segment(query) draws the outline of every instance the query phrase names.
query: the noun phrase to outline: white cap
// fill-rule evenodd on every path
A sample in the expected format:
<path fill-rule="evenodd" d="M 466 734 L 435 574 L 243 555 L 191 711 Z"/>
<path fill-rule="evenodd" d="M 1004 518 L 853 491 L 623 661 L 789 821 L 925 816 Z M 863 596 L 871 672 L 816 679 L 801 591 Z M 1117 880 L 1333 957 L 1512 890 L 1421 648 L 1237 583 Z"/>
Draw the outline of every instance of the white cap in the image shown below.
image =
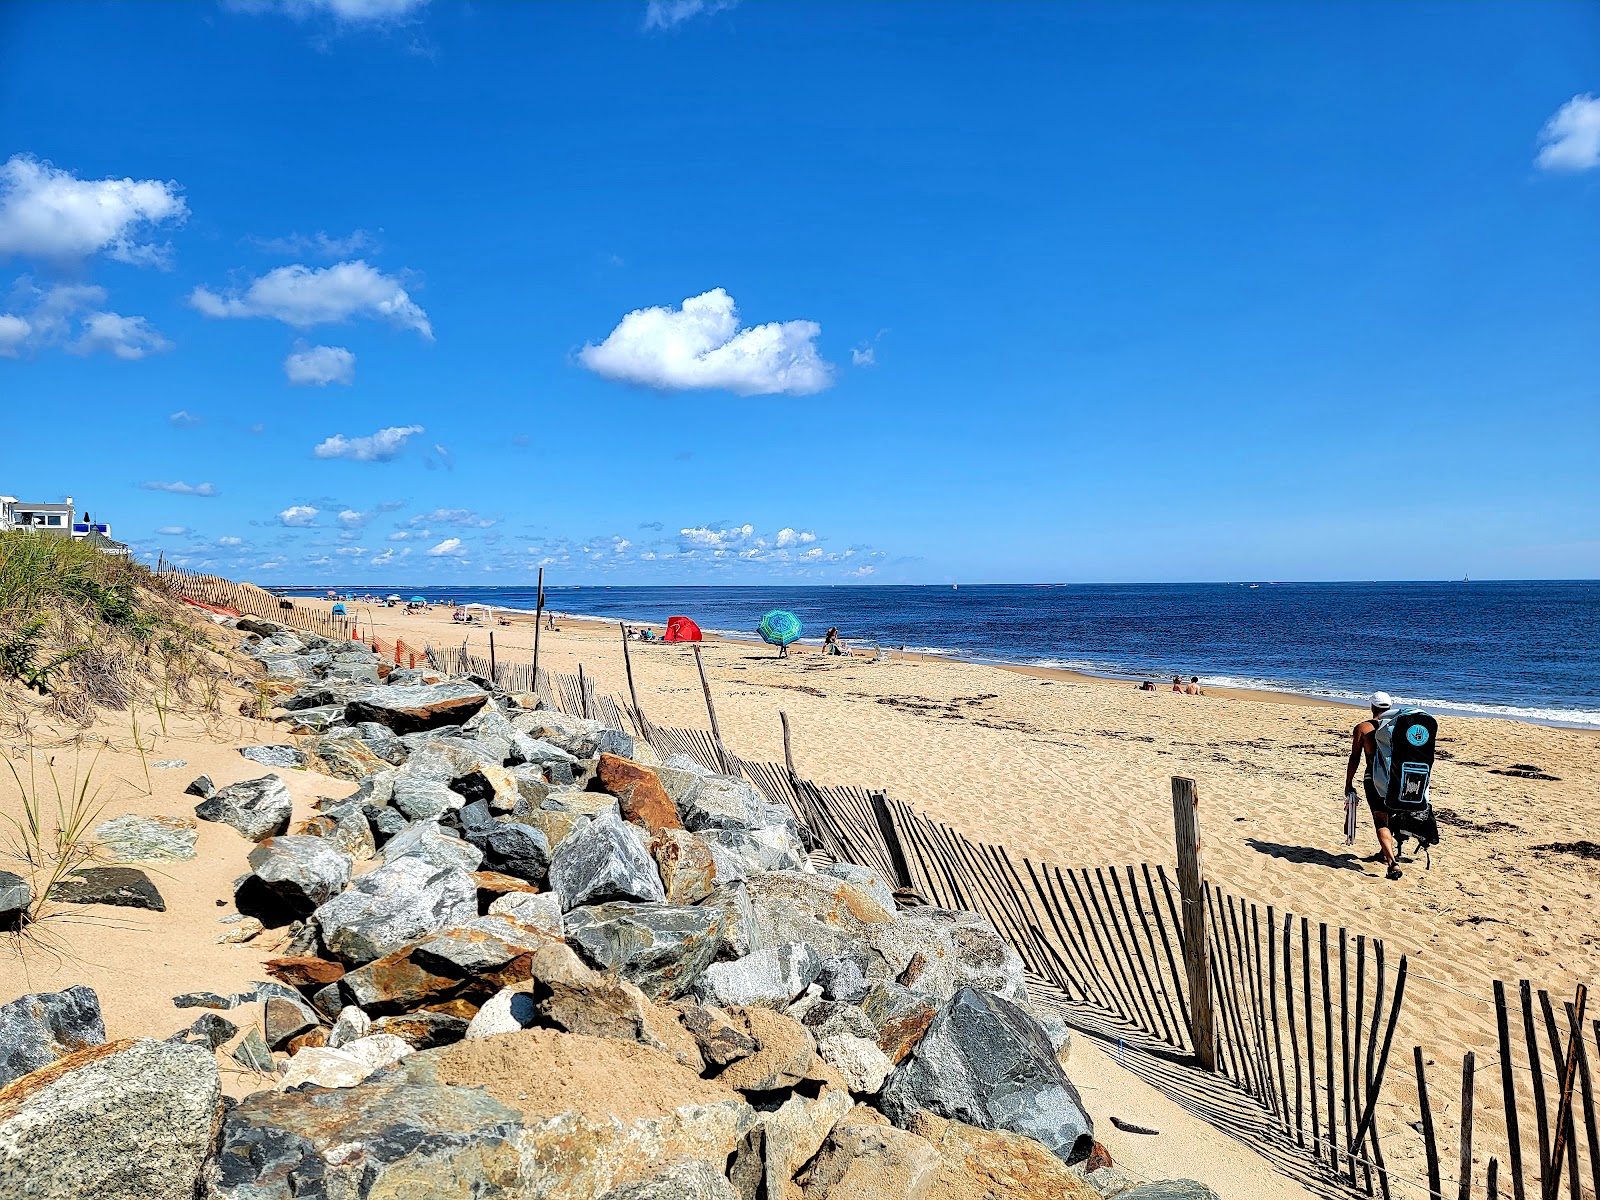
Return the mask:
<path fill-rule="evenodd" d="M 1386 692 L 1380 690 L 1373 693 L 1370 699 L 1370 704 L 1373 709 L 1387 709 L 1393 705 L 1393 701 L 1390 695 Z"/>

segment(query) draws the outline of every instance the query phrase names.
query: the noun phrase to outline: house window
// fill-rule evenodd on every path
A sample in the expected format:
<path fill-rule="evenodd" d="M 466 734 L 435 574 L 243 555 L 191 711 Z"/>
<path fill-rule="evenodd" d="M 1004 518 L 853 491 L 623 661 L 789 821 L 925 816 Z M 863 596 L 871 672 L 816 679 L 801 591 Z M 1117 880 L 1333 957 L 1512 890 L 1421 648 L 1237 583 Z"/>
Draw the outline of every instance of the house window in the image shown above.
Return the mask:
<path fill-rule="evenodd" d="M 60 514 L 49 514 L 47 518 L 47 525 L 54 527 L 58 527 L 62 525 L 62 518 Z"/>

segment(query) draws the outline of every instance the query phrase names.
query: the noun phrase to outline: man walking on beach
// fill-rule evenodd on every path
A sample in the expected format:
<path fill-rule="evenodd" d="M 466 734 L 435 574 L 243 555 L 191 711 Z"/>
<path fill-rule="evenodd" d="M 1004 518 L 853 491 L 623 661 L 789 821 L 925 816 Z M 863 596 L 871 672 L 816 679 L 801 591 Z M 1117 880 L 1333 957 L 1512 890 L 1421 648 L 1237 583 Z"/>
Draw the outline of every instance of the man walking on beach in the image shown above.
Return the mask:
<path fill-rule="evenodd" d="M 1380 856 L 1387 866 L 1386 877 L 1391 880 L 1401 878 L 1401 870 L 1398 864 L 1393 834 L 1390 827 L 1390 815 L 1384 805 L 1385 798 L 1378 794 L 1373 775 L 1373 764 L 1377 752 L 1376 733 L 1378 722 L 1394 702 L 1386 692 L 1376 691 L 1370 698 L 1371 717 L 1357 724 L 1353 730 L 1351 748 L 1347 764 L 1346 795 L 1353 793 L 1355 773 L 1364 754 L 1367 766 L 1363 775 L 1363 788 L 1373 819 L 1380 846 Z"/>

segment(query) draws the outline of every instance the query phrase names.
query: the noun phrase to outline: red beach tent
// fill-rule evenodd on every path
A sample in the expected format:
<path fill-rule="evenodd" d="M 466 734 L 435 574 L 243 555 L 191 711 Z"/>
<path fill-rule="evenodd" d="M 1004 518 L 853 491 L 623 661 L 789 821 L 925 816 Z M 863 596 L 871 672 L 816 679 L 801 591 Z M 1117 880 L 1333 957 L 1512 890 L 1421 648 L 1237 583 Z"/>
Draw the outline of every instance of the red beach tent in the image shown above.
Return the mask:
<path fill-rule="evenodd" d="M 685 616 L 672 616 L 667 621 L 665 634 L 663 640 L 667 642 L 698 642 L 703 641 L 701 631 L 696 623 L 691 619 Z"/>

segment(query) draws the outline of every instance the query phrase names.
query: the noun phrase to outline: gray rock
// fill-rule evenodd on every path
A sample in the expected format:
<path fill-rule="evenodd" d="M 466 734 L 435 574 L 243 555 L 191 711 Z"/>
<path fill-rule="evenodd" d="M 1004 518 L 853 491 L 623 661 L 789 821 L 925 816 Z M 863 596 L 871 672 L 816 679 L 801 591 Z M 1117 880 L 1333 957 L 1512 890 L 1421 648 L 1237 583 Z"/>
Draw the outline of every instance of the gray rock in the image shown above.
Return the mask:
<path fill-rule="evenodd" d="M 273 716 L 273 721 L 289 726 L 290 733 L 321 733 L 337 726 L 343 721 L 344 705 L 330 705 L 318 707 L 300 708 Z M 290 756 L 284 756 L 287 761 L 270 761 L 255 754 L 241 750 L 242 754 L 259 762 L 264 761 L 268 766 L 304 767 L 304 760 L 298 763 L 294 762 Z M 275 747 L 257 747 L 252 750 L 269 751 Z"/>
<path fill-rule="evenodd" d="M 824 959 L 816 981 L 821 985 L 825 999 L 856 1004 L 864 999 L 871 987 L 862 959 L 854 956 L 844 956 Z"/>
<path fill-rule="evenodd" d="M 376 852 L 376 840 L 373 828 L 360 804 L 353 801 L 331 803 L 322 809 L 322 816 L 331 822 L 331 828 L 326 828 L 320 821 L 305 829 L 306 833 L 323 837 L 356 860 L 371 859 Z"/>
<path fill-rule="evenodd" d="M 873 1039 L 844 1032 L 839 1032 L 818 1040 L 818 1055 L 844 1078 L 852 1093 L 860 1095 L 873 1095 L 879 1092 L 894 1065 Z"/>
<path fill-rule="evenodd" d="M 872 940 L 874 947 L 905 984 L 944 1001 L 963 987 L 974 987 L 1022 1004 L 1027 996 L 1023 961 L 987 920 L 975 913 L 923 906 L 905 910 L 888 928 L 874 930 Z"/>
<path fill-rule="evenodd" d="M 592 759 L 598 755 L 601 737 L 608 731 L 598 722 L 571 716 L 552 709 L 541 709 L 536 711 L 519 713 L 511 719 L 511 723 L 517 730 L 557 747 L 575 759 Z M 631 757 L 631 747 L 622 757 Z"/>
<path fill-rule="evenodd" d="M 384 805 L 364 804 L 361 811 L 369 823 L 375 847 L 381 848 L 392 838 L 408 827 L 409 822 L 404 813 L 397 809 Z"/>
<path fill-rule="evenodd" d="M 292 1039 L 321 1025 L 321 1017 L 315 1009 L 298 996 L 290 998 L 275 996 L 266 1000 L 263 1011 L 263 1036 L 269 1047 L 275 1050 L 284 1050 Z"/>
<path fill-rule="evenodd" d="M 762 826 L 762 810 L 767 807 L 759 792 L 749 782 L 729 776 L 712 774 L 700 778 L 700 785 L 681 803 L 680 814 L 686 828 L 698 833 L 711 829 L 749 830 Z"/>
<path fill-rule="evenodd" d="M 887 913 L 894 914 L 898 911 L 893 896 L 893 886 L 872 869 L 849 863 L 830 863 L 818 868 L 818 873 L 841 879 L 852 884 L 872 897 Z"/>
<path fill-rule="evenodd" d="M 417 759 L 413 758 L 395 777 L 390 803 L 407 817 L 413 820 L 435 819 L 462 806 L 464 797 L 450 788 L 446 780 L 432 775 L 414 772 L 412 768 Z"/>
<path fill-rule="evenodd" d="M 1221 1200 L 1221 1196 L 1208 1186 L 1193 1180 L 1180 1179 L 1147 1182 L 1118 1193 L 1118 1200 Z"/>
<path fill-rule="evenodd" d="M 846 881 L 800 870 L 753 874 L 746 882 L 752 911 L 752 941 L 755 947 L 800 941 L 813 947 L 822 958 L 866 957 L 868 978 L 889 978 L 906 964 L 902 962 L 886 962 L 877 950 L 877 942 L 891 932 L 895 919 L 867 894 Z"/>
<path fill-rule="evenodd" d="M 13 929 L 20 927 L 32 902 L 32 892 L 30 884 L 19 875 L 6 871 L 0 871 L 0 930 Z"/>
<path fill-rule="evenodd" d="M 798 943 L 786 943 L 756 950 L 744 958 L 709 965 L 695 985 L 694 994 L 704 1002 L 720 1007 L 749 1005 L 781 1009 L 802 993 L 814 981 L 822 963 L 811 947 Z"/>
<path fill-rule="evenodd" d="M 194 858 L 197 833 L 195 824 L 191 819 L 183 818 L 129 814 L 102 822 L 94 828 L 95 837 L 109 859 L 123 862 L 188 860 Z"/>
<path fill-rule="evenodd" d="M 401 857 L 358 878 L 348 890 L 319 907 L 314 916 L 327 949 L 349 964 L 363 964 L 400 948 L 428 934 L 468 921 L 477 915 L 476 887 L 470 875 L 456 868 L 438 869 L 418 857 Z"/>
<path fill-rule="evenodd" d="M 212 1052 L 202 1047 L 145 1040 L 115 1044 L 86 1052 L 68 1071 L 18 1096 L 0 1111 L 0 1195 L 47 1198 L 138 1197 L 142 1200 L 192 1200 L 198 1194 L 202 1169 L 212 1150 L 222 1115 L 220 1078 Z"/>
<path fill-rule="evenodd" d="M 290 768 L 303 768 L 307 761 L 304 752 L 292 745 L 283 744 L 242 747 L 238 752 L 247 759 L 269 767 Z"/>
<path fill-rule="evenodd" d="M 545 932 L 558 939 L 563 937 L 563 909 L 559 895 L 552 892 L 531 893 L 525 892 L 512 892 L 498 897 L 489 904 L 488 915 L 505 917 L 520 924 Z"/>
<path fill-rule="evenodd" d="M 347 719 L 353 724 L 370 721 L 387 726 L 397 734 L 405 734 L 460 723 L 478 711 L 488 700 L 487 692 L 470 684 L 446 680 L 434 685 L 373 686 L 358 694 L 347 706 Z"/>
<path fill-rule="evenodd" d="M 285 832 L 292 813 L 292 798 L 287 787 L 277 775 L 268 775 L 256 779 L 244 781 L 219 789 L 195 808 L 195 815 L 204 820 L 221 822 L 229 825 L 254 842 Z"/>
<path fill-rule="evenodd" d="M 843 1034 L 847 1034 L 876 1041 L 877 1028 L 860 1006 L 842 1002 L 823 1000 L 811 1005 L 800 1020 L 810 1029 L 819 1043 L 827 1038 Z"/>
<path fill-rule="evenodd" d="M 523 1190 L 518 1145 L 522 1115 L 493 1099 L 482 1089 L 379 1079 L 354 1087 L 307 1095 L 264 1091 L 245 1097 L 223 1122 L 220 1150 L 207 1173 L 210 1200 L 309 1200 L 313 1197 L 343 1200 L 372 1196 L 473 1197 L 477 1200 L 511 1200 L 532 1194 Z"/>
<path fill-rule="evenodd" d="M 165 903 L 157 888 L 144 872 L 134 867 L 88 867 L 75 870 L 55 884 L 50 890 L 48 898 L 60 902 L 80 904 L 99 904 L 165 912 Z"/>
<path fill-rule="evenodd" d="M 717 1167 L 702 1159 L 689 1159 L 669 1164 L 643 1179 L 612 1189 L 599 1200 L 740 1200 L 739 1195 Z"/>
<path fill-rule="evenodd" d="M 744 957 L 757 948 L 753 910 L 747 885 L 743 880 L 724 881 L 720 876 L 712 894 L 699 902 L 700 906 L 717 910 L 723 914 L 723 946 L 719 953 L 720 958 L 731 960 Z M 775 940 L 770 944 L 781 944 L 781 940 Z"/>
<path fill-rule="evenodd" d="M 326 838 L 303 835 L 283 835 L 265 840 L 252 850 L 248 859 L 251 871 L 234 891 L 238 911 L 255 917 L 267 925 L 278 926 L 306 917 L 323 904 L 340 894 L 350 882 L 353 859 Z"/>
<path fill-rule="evenodd" d="M 208 798 L 215 793 L 215 786 L 209 777 L 205 775 L 201 775 L 191 782 L 185 790 L 185 794 L 203 798 Z"/>
<path fill-rule="evenodd" d="M 444 832 L 437 821 L 417 821 L 386 841 L 381 852 L 384 862 L 391 863 L 405 857 L 420 858 L 438 868 L 456 868 L 467 873 L 479 869 L 484 856 L 476 846 Z"/>
<path fill-rule="evenodd" d="M 778 871 L 809 871 L 808 858 L 802 846 L 781 829 L 706 828 L 697 835 L 710 849 L 720 878 L 745 878 L 754 873 Z"/>
<path fill-rule="evenodd" d="M 466 829 L 464 837 L 482 851 L 485 867 L 544 887 L 548 879 L 551 853 L 547 837 L 541 830 L 515 822 L 490 821 L 487 825 Z"/>
<path fill-rule="evenodd" d="M 407 761 L 410 752 L 406 744 L 387 727 L 374 722 L 362 722 L 355 726 L 357 736 L 375 755 L 395 765 L 400 765 Z"/>
<path fill-rule="evenodd" d="M 247 1070 L 263 1075 L 275 1075 L 278 1069 L 270 1050 L 260 1030 L 251 1026 L 229 1052 L 231 1058 Z"/>
<path fill-rule="evenodd" d="M 564 925 L 567 942 L 593 966 L 618 972 L 654 1000 L 670 999 L 687 992 L 714 959 L 722 940 L 724 918 L 719 911 L 701 906 L 675 906 L 613 902 L 568 911 Z"/>
<path fill-rule="evenodd" d="M 62 991 L 26 994 L 0 1007 L 0 1087 L 43 1067 L 69 1053 L 102 1044 L 105 1040 L 105 1030 L 97 995 L 91 987 L 75 985 Z"/>
<path fill-rule="evenodd" d="M 665 892 L 658 870 L 639 829 L 606 812 L 562 842 L 552 854 L 548 878 L 569 909 L 612 900 L 665 902 Z"/>
<path fill-rule="evenodd" d="M 215 1013 L 205 1013 L 188 1027 L 166 1040 L 183 1044 L 200 1046 L 213 1051 L 219 1048 L 238 1032 L 238 1026 Z"/>
<path fill-rule="evenodd" d="M 337 1048 L 345 1043 L 367 1036 L 372 1030 L 372 1021 L 362 1009 L 354 1005 L 347 1005 L 340 1011 L 327 1036 L 327 1046 Z"/>
<path fill-rule="evenodd" d="M 1069 1165 L 1087 1158 L 1093 1142 L 1093 1125 L 1074 1086 L 1065 1075 L 1043 1030 L 1025 1011 L 1005 999 L 971 988 L 962 988 L 939 1012 L 912 1052 L 896 1069 L 883 1089 L 879 1108 L 902 1128 L 915 1112 L 924 1110 L 983 1129 L 1004 1130 L 1034 1138 Z"/>

